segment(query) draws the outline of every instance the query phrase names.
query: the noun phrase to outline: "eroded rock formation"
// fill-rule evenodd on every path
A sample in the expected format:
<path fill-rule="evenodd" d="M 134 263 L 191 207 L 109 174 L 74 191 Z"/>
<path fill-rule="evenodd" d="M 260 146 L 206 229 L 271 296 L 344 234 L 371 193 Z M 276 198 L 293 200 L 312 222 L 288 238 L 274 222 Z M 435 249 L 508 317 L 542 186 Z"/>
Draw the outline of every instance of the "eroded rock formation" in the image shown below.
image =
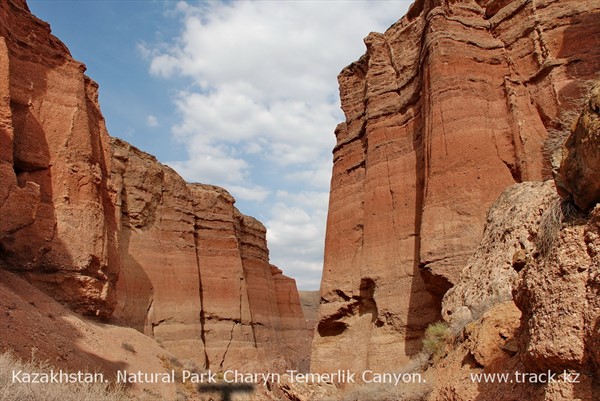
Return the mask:
<path fill-rule="evenodd" d="M 543 183 L 521 183 L 508 188 L 490 210 L 486 234 L 456 286 L 444 299 L 444 315 L 458 335 L 451 345 L 444 360 L 432 368 L 433 375 L 443 377 L 429 399 L 439 401 L 469 399 L 515 401 L 524 399 L 549 401 L 596 400 L 599 389 L 598 322 L 600 318 L 600 303 L 598 298 L 600 270 L 599 250 L 600 246 L 600 210 L 598 205 L 587 215 L 573 211 L 559 219 L 554 218 L 567 210 L 553 188 L 552 182 Z M 480 373 L 503 373 L 512 380 L 505 383 L 475 383 L 468 378 Z M 518 382 L 514 372 L 526 372 L 533 375 L 550 372 L 557 379 L 533 384 L 528 379 Z M 544 241 L 552 241 L 546 253 L 538 249 Z M 530 215 L 519 224 L 514 215 L 523 217 L 526 209 Z"/>
<path fill-rule="evenodd" d="M 576 205 L 582 210 L 586 210 L 594 206 L 600 198 L 600 82 L 596 82 L 592 89 L 581 114 L 575 123 L 575 126 L 564 147 L 563 156 L 559 172 L 555 177 L 558 189 L 571 197 Z"/>
<path fill-rule="evenodd" d="M 341 72 L 338 78 L 345 121 L 337 127 L 321 294 L 320 319 L 313 344 L 311 369 L 325 372 L 336 368 L 381 369 L 401 365 L 420 351 L 423 328 L 439 317 L 441 297 L 458 279 L 460 273 L 481 238 L 487 209 L 506 187 L 518 182 L 542 179 L 545 169 L 541 148 L 548 129 L 560 127 L 559 112 L 572 107 L 583 92 L 578 83 L 595 75 L 599 68 L 600 4 L 589 0 L 448 1 L 417 0 L 406 16 L 382 34 L 372 32 L 365 40 L 366 54 Z"/>
<path fill-rule="evenodd" d="M 574 155 L 587 155 L 598 147 L 594 142 L 597 126 L 586 123 L 595 118 L 590 112 L 596 93 L 595 87 L 584 103 L 583 110 L 562 149 L 563 161 L 555 181 L 518 183 L 505 190 L 489 211 L 482 241 L 462 273 L 458 282 L 443 298 L 443 316 L 459 335 L 451 348 L 445 361 L 433 369 L 448 379 L 436 388 L 432 400 L 475 398 L 480 399 L 565 401 L 575 399 L 590 401 L 597 399 L 599 378 L 598 325 L 600 318 L 600 261 L 598 257 L 600 248 L 600 195 L 593 195 L 597 174 L 573 175 L 568 168 L 575 166 L 581 172 L 593 172 L 597 158 L 579 157 L 573 164 Z M 466 377 L 479 372 L 508 374 L 512 380 L 502 384 L 469 383 Z M 514 372 L 551 373 L 558 379 L 541 381 L 533 385 L 524 381 L 518 383 Z M 496 320 L 493 330 L 483 336 L 475 330 L 491 318 Z M 586 198 L 593 209 L 580 211 L 572 202 Z M 564 191 L 566 181 L 575 189 L 572 193 Z M 562 199 L 555 189 L 560 190 L 566 196 Z"/>
<path fill-rule="evenodd" d="M 442 315 L 444 320 L 459 324 L 476 320 L 494 304 L 512 300 L 514 288 L 518 279 L 519 272 L 523 270 L 534 254 L 539 253 L 537 243 L 539 239 L 538 228 L 546 211 L 560 200 L 552 181 L 545 182 L 528 182 L 514 185 L 505 190 L 491 207 L 487 215 L 485 228 L 481 242 L 467 264 L 455 286 L 447 292 L 442 305 Z"/>
<path fill-rule="evenodd" d="M 253 218 L 242 214 L 234 207 L 235 200 L 224 189 L 209 185 L 186 183 L 174 170 L 157 162 L 155 158 L 108 134 L 98 104 L 97 85 L 84 74 L 85 66 L 73 59 L 64 45 L 51 34 L 48 25 L 31 15 L 24 0 L 0 1 L 0 266 L 18 272 L 53 297 L 79 312 L 108 319 L 112 322 L 132 327 L 154 338 L 174 354 L 213 369 L 306 367 L 308 354 L 308 336 L 295 282 L 269 263 L 265 226 Z"/>
<path fill-rule="evenodd" d="M 280 368 L 296 364 L 308 355 L 304 320 L 294 281 L 282 275 L 280 270 L 269 264 L 265 227 L 258 221 L 242 214 L 234 207 L 235 200 L 227 191 L 214 185 L 188 184 L 171 169 L 157 162 L 155 158 L 120 140 L 113 139 L 113 173 L 111 179 L 116 197 L 117 212 L 122 216 L 119 243 L 123 266 L 117 285 L 117 307 L 114 314 L 114 320 L 134 327 L 156 338 L 175 353 L 192 355 L 209 366 L 220 368 L 252 366 L 258 368 L 263 360 Z"/>
<path fill-rule="evenodd" d="M 64 44 L 51 35 L 49 25 L 32 16 L 23 1 L 1 1 L 0 8 L 1 119 L 1 178 L 0 209 L 1 219 L 0 246 L 3 267 L 22 271 L 28 278 L 80 312 L 105 317 L 109 316 L 115 304 L 114 286 L 120 267 L 117 246 L 117 229 L 114 206 L 109 198 L 108 181 L 111 160 L 108 135 L 97 104 L 97 85 L 83 74 L 86 66 L 72 59 Z"/>

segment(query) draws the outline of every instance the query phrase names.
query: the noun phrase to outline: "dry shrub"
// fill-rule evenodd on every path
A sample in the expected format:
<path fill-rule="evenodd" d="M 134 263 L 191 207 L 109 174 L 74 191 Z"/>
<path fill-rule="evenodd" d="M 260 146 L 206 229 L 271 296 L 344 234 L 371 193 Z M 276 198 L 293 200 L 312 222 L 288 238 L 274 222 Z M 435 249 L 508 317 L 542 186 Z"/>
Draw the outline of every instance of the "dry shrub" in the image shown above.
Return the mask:
<path fill-rule="evenodd" d="M 124 341 L 121 343 L 121 347 L 125 350 L 132 353 L 136 353 L 136 351 L 134 347 L 131 343 Z"/>
<path fill-rule="evenodd" d="M 127 401 L 131 400 L 122 387 L 115 387 L 105 383 L 25 383 L 13 382 L 13 371 L 22 371 L 26 373 L 41 372 L 48 372 L 52 369 L 57 370 L 46 363 L 33 360 L 29 362 L 21 362 L 16 356 L 9 352 L 0 354 L 0 401 Z"/>
<path fill-rule="evenodd" d="M 541 219 L 536 242 L 536 247 L 542 256 L 547 256 L 554 246 L 564 223 L 569 222 L 574 220 L 578 213 L 576 208 L 570 200 L 568 199 L 557 198 L 544 212 Z"/>
<path fill-rule="evenodd" d="M 563 147 L 570 133 L 570 127 L 562 125 L 560 129 L 550 129 L 548 132 L 548 136 L 544 142 L 542 151 L 545 163 L 543 164 L 542 173 L 544 180 L 552 179 L 558 172 L 563 155 Z"/>
<path fill-rule="evenodd" d="M 181 398 L 181 394 L 190 394 L 195 392 L 196 385 L 190 381 L 183 382 L 183 376 L 184 370 L 199 374 L 200 373 L 205 372 L 205 370 L 200 368 L 193 360 L 184 360 L 183 362 L 174 356 L 164 354 L 159 356 L 165 369 L 169 371 L 173 370 L 174 374 L 175 382 L 178 386 L 177 391 L 179 399 Z M 187 399 L 187 396 L 182 399 Z"/>
<path fill-rule="evenodd" d="M 354 386 L 344 394 L 342 401 L 426 401 L 432 390 L 431 384 L 422 382 L 420 383 L 401 383 L 397 386 L 392 383 L 388 384 L 378 383 L 365 383 Z"/>

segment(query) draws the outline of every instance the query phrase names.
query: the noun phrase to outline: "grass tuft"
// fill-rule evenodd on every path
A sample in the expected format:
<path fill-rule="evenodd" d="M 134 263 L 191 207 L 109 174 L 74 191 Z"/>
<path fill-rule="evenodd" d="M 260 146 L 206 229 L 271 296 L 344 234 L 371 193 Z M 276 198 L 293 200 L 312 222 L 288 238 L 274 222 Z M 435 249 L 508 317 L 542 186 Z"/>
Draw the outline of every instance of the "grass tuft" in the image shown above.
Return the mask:
<path fill-rule="evenodd" d="M 124 341 L 121 343 L 121 347 L 125 350 L 135 354 L 136 352 L 135 348 L 134 347 L 131 343 Z"/>
<path fill-rule="evenodd" d="M 447 323 L 443 322 L 437 322 L 429 325 L 425 332 L 423 343 L 423 350 L 432 357 L 441 357 L 445 349 L 446 343 L 452 338 L 450 329 Z"/>
<path fill-rule="evenodd" d="M 107 383 L 21 383 L 13 379 L 13 372 L 37 373 L 48 372 L 52 369 L 57 370 L 46 363 L 33 360 L 29 362 L 22 362 L 11 352 L 0 353 L 0 401 L 132 401 L 123 388 L 112 386 Z"/>
<path fill-rule="evenodd" d="M 570 200 L 568 199 L 557 198 L 544 212 L 542 216 L 538 232 L 538 236 L 535 243 L 538 250 L 542 256 L 547 256 L 554 247 L 560 231 L 562 229 L 563 223 L 571 221 L 576 217 L 578 213 L 576 208 Z"/>

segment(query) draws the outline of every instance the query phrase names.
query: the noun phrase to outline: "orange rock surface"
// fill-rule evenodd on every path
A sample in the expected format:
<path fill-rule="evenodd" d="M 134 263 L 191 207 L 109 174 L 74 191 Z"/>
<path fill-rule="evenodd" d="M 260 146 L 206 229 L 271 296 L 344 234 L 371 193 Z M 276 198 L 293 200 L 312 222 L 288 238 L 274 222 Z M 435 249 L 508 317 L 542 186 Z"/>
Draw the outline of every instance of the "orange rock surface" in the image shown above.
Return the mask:
<path fill-rule="evenodd" d="M 109 197 L 108 182 L 111 161 L 108 136 L 97 102 L 97 85 L 83 74 L 86 66 L 72 59 L 64 44 L 51 35 L 48 24 L 32 16 L 23 1 L 2 1 L 0 5 L 0 24 L 1 126 L 1 221 L 0 241 L 3 267 L 21 271 L 38 286 L 52 292 L 56 299 L 69 303 L 74 309 L 83 313 L 108 317 L 115 305 L 114 285 L 120 268 L 114 205 Z"/>
<path fill-rule="evenodd" d="M 64 45 L 51 34 L 48 24 L 32 16 L 23 0 L 0 1 L 0 267 L 18 272 L 38 287 L 76 311 L 134 328 L 154 338 L 175 355 L 196 361 L 199 365 L 214 369 L 245 368 L 261 369 L 306 367 L 308 355 L 308 336 L 295 282 L 269 263 L 265 226 L 253 218 L 242 214 L 234 207 L 235 200 L 223 189 L 208 185 L 186 183 L 174 170 L 159 163 L 155 158 L 108 134 L 98 104 L 97 85 L 84 74 L 85 66 L 73 59 Z"/>
<path fill-rule="evenodd" d="M 517 182 L 541 179 L 547 167 L 543 162 L 542 145 L 549 129 L 560 127 L 559 113 L 574 106 L 573 100 L 583 95 L 578 82 L 591 78 L 599 70 L 600 3 L 587 0 L 559 1 L 433 1 L 417 0 L 406 15 L 383 34 L 371 33 L 365 40 L 366 54 L 343 70 L 338 77 L 345 120 L 337 128 L 321 290 L 320 319 L 313 344 L 310 369 L 320 372 L 335 369 L 383 369 L 404 364 L 420 351 L 423 328 L 439 318 L 441 298 L 456 281 L 482 235 L 486 212 L 505 187 Z"/>

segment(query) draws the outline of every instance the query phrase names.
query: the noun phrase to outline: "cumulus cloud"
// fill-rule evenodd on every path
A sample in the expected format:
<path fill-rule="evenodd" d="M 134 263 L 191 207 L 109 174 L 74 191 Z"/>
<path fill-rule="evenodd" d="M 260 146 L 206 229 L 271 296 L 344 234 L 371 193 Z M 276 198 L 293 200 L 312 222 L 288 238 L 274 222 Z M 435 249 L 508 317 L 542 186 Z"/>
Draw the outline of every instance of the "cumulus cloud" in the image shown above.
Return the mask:
<path fill-rule="evenodd" d="M 232 193 L 234 197 L 238 200 L 242 200 L 253 201 L 261 202 L 265 200 L 270 193 L 270 190 L 260 186 L 248 187 L 246 186 L 234 185 L 227 186 L 227 190 Z"/>
<path fill-rule="evenodd" d="M 320 194 L 313 199 L 310 194 L 297 194 L 297 198 L 290 202 L 290 196 L 278 196 L 288 202 L 277 202 L 273 207 L 270 219 L 266 221 L 268 245 L 271 251 L 271 258 L 274 263 L 285 269 L 284 273 L 297 279 L 300 286 L 306 288 L 319 277 L 322 269 L 323 247 L 323 234 L 325 229 L 326 211 L 322 204 L 322 198 L 327 199 L 327 193 Z M 312 284 L 309 288 L 317 288 Z"/>
<path fill-rule="evenodd" d="M 371 31 L 383 31 L 406 11 L 409 1 L 338 1 L 326 3 L 310 0 L 282 2 L 246 1 L 191 3 L 180 1 L 172 8 L 171 15 L 182 20 L 182 31 L 169 42 L 139 45 L 139 52 L 150 61 L 150 73 L 163 79 L 186 78 L 190 84 L 178 91 L 174 101 L 180 119 L 171 129 L 173 136 L 187 148 L 186 156 L 168 163 L 188 180 L 217 184 L 227 188 L 236 196 L 241 212 L 248 212 L 245 201 L 260 203 L 260 212 L 269 231 L 268 238 L 273 262 L 298 279 L 300 285 L 315 286 L 321 269 L 328 192 L 331 169 L 331 151 L 335 142 L 333 131 L 343 116 L 340 110 L 336 76 L 344 66 L 357 59 L 365 51 L 361 40 Z"/>
<path fill-rule="evenodd" d="M 147 125 L 152 128 L 156 127 L 160 126 L 156 117 L 152 115 L 149 115 L 147 118 Z"/>

